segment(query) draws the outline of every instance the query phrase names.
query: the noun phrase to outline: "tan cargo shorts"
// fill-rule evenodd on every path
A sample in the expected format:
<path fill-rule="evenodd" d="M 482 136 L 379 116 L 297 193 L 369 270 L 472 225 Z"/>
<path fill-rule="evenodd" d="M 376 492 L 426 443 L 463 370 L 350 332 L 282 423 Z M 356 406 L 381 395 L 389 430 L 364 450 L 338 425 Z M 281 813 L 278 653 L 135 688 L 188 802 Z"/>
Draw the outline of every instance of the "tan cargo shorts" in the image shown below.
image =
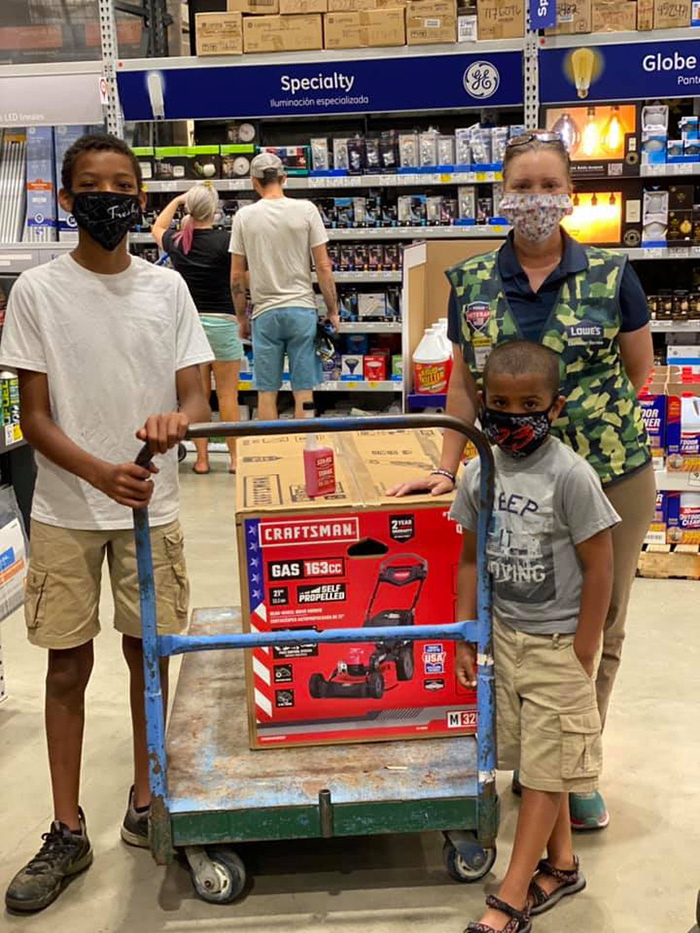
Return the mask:
<path fill-rule="evenodd" d="M 494 642 L 497 724 L 498 768 L 506 770 L 519 769 L 521 783 L 525 787 L 540 791 L 586 793 L 596 790 L 602 764 L 601 724 L 596 701 L 595 676 L 589 677 L 573 650 L 574 635 L 534 635 L 517 631 L 494 618 Z"/>
<path fill-rule="evenodd" d="M 75 648 L 93 639 L 100 631 L 99 610 L 102 568 L 106 555 L 114 602 L 114 626 L 121 634 L 141 638 L 139 595 L 133 529 L 107 531 L 66 529 L 45 524 L 32 520 L 30 561 L 25 598 L 25 616 L 30 643 L 44 648 L 57 650 Z M 184 539 L 179 521 L 151 529 L 151 538 L 157 609 L 157 626 L 159 634 L 180 633 L 187 625 L 189 590 L 184 553 Z"/>

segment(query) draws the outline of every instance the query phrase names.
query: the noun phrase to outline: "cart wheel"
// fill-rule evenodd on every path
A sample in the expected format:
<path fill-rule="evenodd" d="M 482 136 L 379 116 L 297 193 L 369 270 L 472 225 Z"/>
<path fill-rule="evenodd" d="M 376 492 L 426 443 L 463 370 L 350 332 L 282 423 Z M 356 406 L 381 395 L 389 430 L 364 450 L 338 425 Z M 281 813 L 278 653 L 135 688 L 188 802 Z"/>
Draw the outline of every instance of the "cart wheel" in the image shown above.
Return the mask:
<path fill-rule="evenodd" d="M 310 696 L 315 699 L 325 698 L 327 694 L 327 684 L 324 678 L 321 674 L 315 673 L 310 676 L 308 688 Z"/>
<path fill-rule="evenodd" d="M 496 860 L 497 852 L 495 847 L 484 849 L 475 841 L 468 851 L 459 852 L 450 841 L 446 840 L 443 847 L 443 857 L 446 869 L 452 878 L 462 883 L 471 883 L 482 879 L 492 868 Z"/>
<path fill-rule="evenodd" d="M 181 462 L 185 460 L 187 455 L 187 449 L 184 444 L 180 443 L 178 446 L 178 462 Z"/>
<path fill-rule="evenodd" d="M 192 876 L 194 888 L 199 897 L 210 903 L 225 904 L 234 901 L 243 891 L 246 879 L 245 867 L 236 853 L 229 849 L 217 847 L 207 850 L 211 867 L 211 871 L 205 876 L 193 872 Z"/>
<path fill-rule="evenodd" d="M 374 699 L 380 700 L 384 693 L 384 679 L 381 673 L 377 672 L 373 672 L 369 674 L 367 681 L 367 688 L 369 696 Z"/>
<path fill-rule="evenodd" d="M 698 927 L 700 928 L 700 893 L 699 891 L 696 906 L 696 919 Z"/>
<path fill-rule="evenodd" d="M 396 664 L 397 678 L 400 681 L 409 681 L 413 678 L 414 672 L 414 653 L 412 644 L 408 644 L 400 648 Z"/>

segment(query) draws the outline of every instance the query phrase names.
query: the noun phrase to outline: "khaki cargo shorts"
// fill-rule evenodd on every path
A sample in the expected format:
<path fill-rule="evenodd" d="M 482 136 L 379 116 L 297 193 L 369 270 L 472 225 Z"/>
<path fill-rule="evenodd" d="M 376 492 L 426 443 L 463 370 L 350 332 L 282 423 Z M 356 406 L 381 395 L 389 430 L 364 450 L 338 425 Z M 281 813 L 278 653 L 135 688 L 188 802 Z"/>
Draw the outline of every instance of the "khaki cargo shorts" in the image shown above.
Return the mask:
<path fill-rule="evenodd" d="M 596 701 L 595 676 L 589 677 L 573 650 L 574 635 L 533 635 L 517 631 L 494 619 L 494 643 L 497 721 L 498 768 L 505 770 L 519 769 L 521 785 L 531 789 L 552 792 L 588 793 L 596 789 L 602 765 L 601 725 Z"/>
<path fill-rule="evenodd" d="M 67 529 L 48 525 L 32 520 L 30 561 L 25 598 L 25 615 L 29 640 L 32 644 L 49 649 L 70 649 L 89 642 L 100 632 L 99 610 L 102 569 L 106 555 L 114 602 L 114 628 L 122 634 L 140 638 L 141 632 L 134 534 L 132 529 L 104 531 Z M 159 634 L 180 633 L 187 625 L 189 590 L 184 554 L 184 540 L 179 521 L 151 529 L 151 537 L 157 608 L 157 626 Z"/>

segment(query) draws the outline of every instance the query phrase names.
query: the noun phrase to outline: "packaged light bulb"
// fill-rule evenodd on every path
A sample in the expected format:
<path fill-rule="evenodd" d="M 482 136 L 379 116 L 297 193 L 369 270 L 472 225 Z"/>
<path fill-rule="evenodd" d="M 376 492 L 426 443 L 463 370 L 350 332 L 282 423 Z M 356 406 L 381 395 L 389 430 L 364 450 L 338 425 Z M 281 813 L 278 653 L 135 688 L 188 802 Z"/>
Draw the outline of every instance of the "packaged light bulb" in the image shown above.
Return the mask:
<path fill-rule="evenodd" d="M 328 140 L 324 138 L 314 138 L 310 139 L 312 168 L 315 171 L 328 171 L 330 167 L 330 160 L 329 155 Z"/>
<path fill-rule="evenodd" d="M 426 132 L 420 134 L 419 140 L 420 152 L 420 166 L 426 168 L 435 167 L 438 163 L 438 133 L 436 129 L 431 129 Z"/>
<path fill-rule="evenodd" d="M 669 109 L 668 105 L 655 104 L 642 107 L 642 113 L 641 128 L 643 132 L 666 134 L 668 130 L 669 114 Z"/>
<path fill-rule="evenodd" d="M 354 226 L 361 227 L 366 226 L 366 201 L 365 197 L 353 197 L 354 217 Z"/>
<path fill-rule="evenodd" d="M 496 127 L 492 129 L 492 162 L 502 164 L 505 158 L 505 154 L 508 137 L 508 127 Z"/>
<path fill-rule="evenodd" d="M 441 195 L 436 196 L 427 196 L 426 201 L 426 217 L 428 225 L 437 226 L 442 223 L 442 207 L 443 199 Z"/>
<path fill-rule="evenodd" d="M 455 129 L 455 164 L 462 166 L 470 165 L 472 161 L 471 138 L 471 128 Z"/>
<path fill-rule="evenodd" d="M 460 186 L 458 189 L 458 217 L 463 220 L 468 219 L 475 220 L 477 212 L 476 189 L 474 186 Z"/>
<path fill-rule="evenodd" d="M 333 161 L 334 169 L 347 171 L 349 167 L 348 144 L 349 140 L 346 138 L 335 138 L 333 141 Z"/>
<path fill-rule="evenodd" d="M 419 165 L 419 138 L 417 133 L 399 134 L 399 142 L 400 164 L 401 168 L 417 168 Z"/>
<path fill-rule="evenodd" d="M 474 164 L 480 165 L 492 163 L 492 137 L 489 129 L 481 128 L 477 128 L 472 130 L 471 139 L 472 159 Z"/>
<path fill-rule="evenodd" d="M 366 154 L 365 139 L 359 134 L 347 141 L 348 163 L 348 171 L 352 174 L 361 174 L 365 171 L 366 165 Z"/>
<path fill-rule="evenodd" d="M 667 236 L 669 205 L 669 191 L 663 191 L 645 190 L 643 196 L 642 221 L 642 243 L 662 245 L 666 242 Z"/>
<path fill-rule="evenodd" d="M 378 173 L 381 169 L 380 143 L 378 137 L 368 137 L 365 142 L 365 150 L 366 170 L 370 173 Z"/>
<path fill-rule="evenodd" d="M 399 164 L 399 151 L 397 134 L 393 131 L 387 131 L 382 133 L 379 143 L 380 159 L 380 167 L 383 172 L 395 172 Z"/>
<path fill-rule="evenodd" d="M 437 141 L 437 164 L 440 166 L 453 166 L 455 162 L 456 149 L 454 136 L 440 135 Z"/>

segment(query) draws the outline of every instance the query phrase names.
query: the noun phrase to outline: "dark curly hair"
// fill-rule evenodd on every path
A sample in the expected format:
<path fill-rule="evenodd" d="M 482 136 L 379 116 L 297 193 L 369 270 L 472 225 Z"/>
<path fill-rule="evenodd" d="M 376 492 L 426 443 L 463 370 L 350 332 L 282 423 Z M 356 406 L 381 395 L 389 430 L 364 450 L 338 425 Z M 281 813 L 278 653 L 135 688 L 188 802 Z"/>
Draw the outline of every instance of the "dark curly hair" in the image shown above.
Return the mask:
<path fill-rule="evenodd" d="M 110 134 L 88 134 L 79 138 L 66 152 L 63 159 L 61 171 L 61 182 L 63 189 L 72 190 L 73 174 L 75 163 L 79 156 L 85 152 L 94 151 L 100 152 L 109 151 L 118 153 L 127 157 L 131 162 L 139 191 L 142 186 L 142 176 L 140 164 L 132 151 L 124 141 Z"/>

